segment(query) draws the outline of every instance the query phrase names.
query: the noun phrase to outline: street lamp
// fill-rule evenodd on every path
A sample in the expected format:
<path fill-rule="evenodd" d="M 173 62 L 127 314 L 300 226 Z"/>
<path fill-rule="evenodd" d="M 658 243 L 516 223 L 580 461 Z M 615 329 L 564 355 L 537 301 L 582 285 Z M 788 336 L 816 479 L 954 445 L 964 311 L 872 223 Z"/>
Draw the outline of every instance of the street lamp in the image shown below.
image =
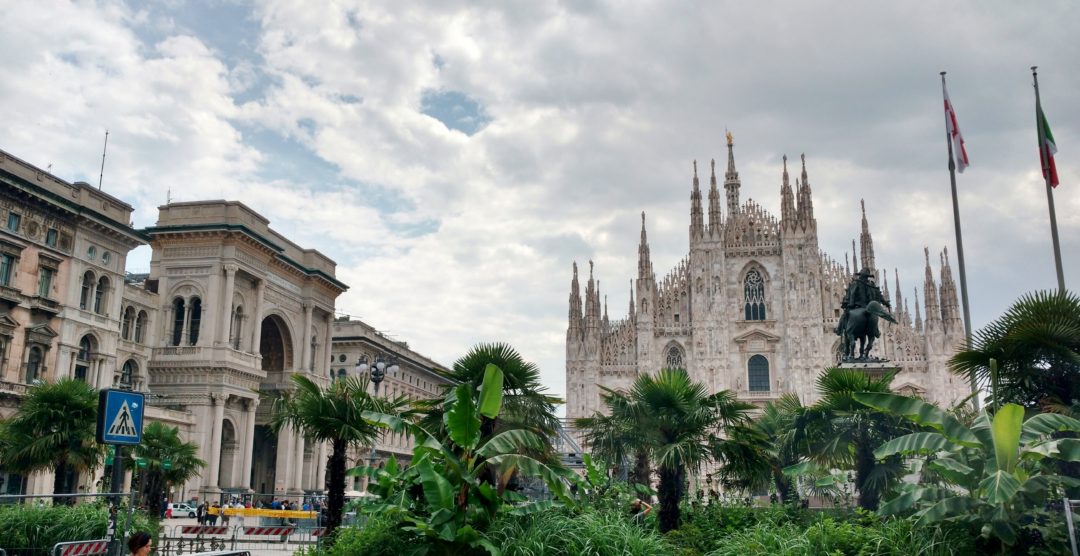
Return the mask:
<path fill-rule="evenodd" d="M 355 368 L 358 376 L 362 376 L 366 373 L 370 373 L 370 378 L 374 386 L 374 395 L 378 397 L 379 386 L 387 373 L 396 373 L 399 369 L 397 358 L 393 354 L 387 355 L 378 352 L 375 356 L 374 362 L 369 364 L 367 354 L 361 355 Z M 374 441 L 372 447 L 369 457 L 369 468 L 374 468 L 376 456 L 376 445 Z M 365 493 L 368 484 L 367 479 L 365 479 Z"/>

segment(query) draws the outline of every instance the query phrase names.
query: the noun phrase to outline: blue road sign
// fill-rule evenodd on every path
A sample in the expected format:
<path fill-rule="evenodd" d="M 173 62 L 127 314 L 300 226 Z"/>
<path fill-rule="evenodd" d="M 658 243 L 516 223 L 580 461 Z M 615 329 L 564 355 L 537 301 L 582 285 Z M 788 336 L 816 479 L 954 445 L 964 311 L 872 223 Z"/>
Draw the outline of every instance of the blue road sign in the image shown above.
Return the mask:
<path fill-rule="evenodd" d="M 109 389 L 99 392 L 99 399 L 97 433 L 98 441 L 105 444 L 128 445 L 140 444 L 142 434 L 144 407 L 144 394 L 135 392 Z"/>

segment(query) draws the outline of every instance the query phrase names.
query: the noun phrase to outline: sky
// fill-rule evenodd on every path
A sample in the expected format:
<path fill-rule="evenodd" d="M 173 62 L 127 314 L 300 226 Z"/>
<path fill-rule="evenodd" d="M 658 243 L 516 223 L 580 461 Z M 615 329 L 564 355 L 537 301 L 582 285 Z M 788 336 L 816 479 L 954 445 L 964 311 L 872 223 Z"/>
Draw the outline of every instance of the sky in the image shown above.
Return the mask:
<path fill-rule="evenodd" d="M 957 178 L 974 327 L 985 326 L 1025 292 L 1056 287 L 1045 188 L 1038 168 L 1031 66 L 1038 65 L 1042 103 L 1058 145 L 1059 188 L 1054 192 L 1067 287 L 1076 291 L 1080 276 L 1080 3 L 1066 0 L 1038 2 L 778 2 L 304 1 L 178 0 L 74 2 L 0 0 L 0 148 L 69 181 L 98 182 L 104 133 L 110 131 L 102 188 L 134 206 L 135 227 L 152 226 L 166 200 L 238 199 L 267 217 L 276 231 L 337 261 L 337 276 L 350 286 L 336 306 L 447 365 L 478 342 L 507 341 L 541 369 L 543 381 L 555 395 L 565 392 L 565 345 L 571 265 L 593 260 L 612 319 L 624 317 L 636 268 L 641 211 L 646 211 L 654 268 L 661 277 L 687 253 L 692 162 L 726 157 L 724 129 L 732 131 L 743 194 L 778 215 L 782 155 L 806 154 L 822 249 L 839 260 L 859 233 L 859 199 L 865 199 L 879 268 L 898 269 L 906 296 L 923 283 L 923 246 L 955 253 L 939 71 L 948 71 L 949 89 L 973 165 Z M 128 258 L 129 271 L 149 271 L 149 247 L 139 247 Z"/>

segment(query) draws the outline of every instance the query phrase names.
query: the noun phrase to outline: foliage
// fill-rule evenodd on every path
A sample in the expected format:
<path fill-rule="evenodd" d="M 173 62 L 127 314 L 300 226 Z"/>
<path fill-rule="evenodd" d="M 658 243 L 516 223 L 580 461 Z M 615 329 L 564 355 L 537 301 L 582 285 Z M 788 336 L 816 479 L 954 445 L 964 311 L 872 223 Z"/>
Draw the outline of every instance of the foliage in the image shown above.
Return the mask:
<path fill-rule="evenodd" d="M 146 424 L 143 431 L 142 442 L 133 448 L 133 456 L 141 461 L 144 465 L 137 465 L 134 459 L 126 458 L 126 465 L 136 473 L 142 473 L 141 490 L 144 501 L 149 504 L 152 511 L 156 511 L 164 495 L 171 485 L 182 484 L 199 474 L 201 469 L 206 466 L 206 462 L 197 457 L 198 447 L 195 443 L 185 442 L 180 438 L 178 429 L 155 421 Z M 169 462 L 168 470 L 164 464 L 165 460 Z"/>
<path fill-rule="evenodd" d="M 104 503 L 84 504 L 73 506 L 40 506 L 29 503 L 0 506 L 0 546 L 10 556 L 38 556 L 57 543 L 83 539 L 105 539 L 108 520 L 108 511 Z M 145 531 L 155 535 L 158 526 L 139 511 L 133 515 L 132 531 Z"/>
<path fill-rule="evenodd" d="M 394 516 L 384 515 L 371 515 L 362 527 L 349 526 L 340 528 L 332 546 L 317 550 L 313 547 L 296 552 L 297 556 L 353 556 L 362 554 L 366 556 L 397 556 L 409 554 L 421 539 L 400 530 L 400 523 Z"/>
<path fill-rule="evenodd" d="M 884 443 L 911 430 L 911 426 L 902 419 L 859 403 L 854 397 L 861 392 L 889 392 L 892 374 L 877 379 L 857 369 L 829 368 L 817 378 L 817 387 L 822 397 L 817 403 L 798 413 L 793 421 L 793 444 L 801 451 L 801 456 L 825 468 L 850 469 L 854 471 L 854 484 L 858 494 L 857 501 L 859 507 L 876 511 L 881 497 L 903 474 L 904 468 L 900 457 L 875 458 L 874 449 Z M 794 466 L 787 471 L 806 470 L 806 466 Z"/>
<path fill-rule="evenodd" d="M 367 378 L 351 377 L 333 381 L 325 389 L 306 376 L 295 374 L 291 377 L 296 390 L 284 392 L 274 403 L 270 424 L 277 433 L 286 426 L 295 428 L 316 442 L 330 442 L 331 452 L 327 465 L 327 517 L 325 537 L 332 545 L 335 529 L 341 525 L 345 486 L 346 458 L 348 449 L 372 444 L 383 429 L 391 426 L 401 430 L 403 423 L 399 416 L 407 413 L 408 400 L 403 395 L 392 399 L 370 395 L 367 391 Z"/>
<path fill-rule="evenodd" d="M 784 474 L 783 470 L 798 463 L 800 459 L 795 424 L 796 419 L 806 411 L 797 395 L 788 392 L 775 402 L 767 403 L 758 417 L 750 425 L 737 425 L 729 429 L 729 441 L 719 446 L 717 457 L 722 466 L 715 474 L 726 489 L 749 492 L 772 488 L 779 495 L 781 503 L 798 501 L 798 494 L 791 478 Z"/>
<path fill-rule="evenodd" d="M 673 547 L 649 527 L 642 527 L 628 520 L 625 512 L 595 510 L 581 511 L 570 508 L 559 508 L 554 510 L 523 516 L 503 514 L 492 524 L 489 534 L 493 542 L 500 547 L 505 556 L 559 555 L 574 556 L 638 556 L 667 555 L 673 553 Z"/>
<path fill-rule="evenodd" d="M 97 444 L 95 438 L 98 398 L 97 392 L 84 381 L 62 377 L 57 383 L 43 382 L 29 387 L 15 415 L 4 423 L 0 433 L 5 438 L 0 444 L 4 449 L 0 457 L 0 467 L 26 475 L 38 471 L 54 471 L 53 493 L 73 493 L 76 487 L 68 477 L 97 466 L 104 452 L 104 446 Z"/>
<path fill-rule="evenodd" d="M 975 378 L 985 384 L 991 383 L 990 360 L 997 359 L 999 366 L 996 386 L 989 399 L 998 404 L 1016 403 L 1028 408 L 1056 409 L 1074 413 L 1080 403 L 1080 296 L 1067 291 L 1042 292 L 1023 295 L 1002 316 L 974 334 L 970 348 L 957 353 L 949 362 L 950 368 L 956 373 Z"/>
<path fill-rule="evenodd" d="M 512 474 L 541 478 L 558 501 L 572 505 L 568 484 L 576 478 L 570 471 L 548 465 L 521 452 L 542 449 L 545 441 L 533 432 L 522 429 L 509 429 L 489 437 L 481 435 L 485 425 L 498 418 L 504 399 L 504 375 L 496 365 L 488 364 L 478 390 L 472 383 L 462 383 L 448 391 L 442 402 L 444 441 L 419 425 L 403 423 L 417 440 L 410 466 L 401 470 L 394 458 L 382 469 L 360 467 L 350 470 L 350 474 L 365 475 L 370 477 L 369 490 L 381 499 L 362 508 L 366 515 L 393 515 L 403 523 L 402 530 L 425 537 L 426 543 L 416 549 L 422 553 L 430 550 L 438 554 L 468 553 L 482 548 L 493 555 L 500 552 L 483 533 L 499 511 L 508 511 L 518 516 L 551 509 L 557 502 L 541 501 L 507 507 L 524 497 L 506 488 Z"/>
<path fill-rule="evenodd" d="M 868 406 L 897 415 L 922 426 L 925 430 L 899 437 L 879 447 L 874 453 L 876 458 L 905 457 L 918 458 L 924 475 L 934 478 L 918 484 L 902 485 L 898 494 L 879 509 L 884 514 L 914 513 L 919 523 L 956 522 L 979 529 L 984 537 L 997 539 L 1010 547 L 1027 538 L 1031 529 L 1047 528 L 1047 519 L 1031 520 L 1032 516 L 1050 500 L 1057 497 L 1064 486 L 1076 486 L 1079 480 L 1055 474 L 1054 461 L 1080 462 L 1080 440 L 1069 438 L 1059 439 L 1052 437 L 1059 432 L 1080 432 L 1080 420 L 1054 414 L 1038 414 L 1025 421 L 1023 408 L 1015 404 L 1006 404 L 992 417 L 984 411 L 977 418 L 973 426 L 965 427 L 949 413 L 920 400 L 886 393 L 861 393 L 855 398 Z"/>

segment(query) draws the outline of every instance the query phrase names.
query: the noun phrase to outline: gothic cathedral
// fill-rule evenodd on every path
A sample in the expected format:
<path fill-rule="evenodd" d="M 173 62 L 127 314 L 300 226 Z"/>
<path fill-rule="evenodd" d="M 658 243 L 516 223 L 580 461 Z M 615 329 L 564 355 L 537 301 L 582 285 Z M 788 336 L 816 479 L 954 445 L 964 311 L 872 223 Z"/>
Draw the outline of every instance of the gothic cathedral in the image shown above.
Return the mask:
<path fill-rule="evenodd" d="M 930 267 L 929 251 L 924 249 L 926 261 L 921 312 L 916 287 L 910 308 L 894 273 L 894 298 L 889 292 L 887 271 L 877 268 L 864 204 L 859 253 L 842 264 L 820 251 L 810 183 L 803 156 L 801 174 L 791 186 L 785 156 L 781 188 L 781 215 L 779 221 L 751 200 L 740 204 L 740 179 L 735 167 L 732 138 L 729 133 L 727 167 L 723 183 L 726 208 L 722 206 L 713 162 L 708 199 L 708 226 L 704 220 L 703 201 L 695 162 L 691 196 L 688 255 L 660 281 L 653 272 L 643 212 L 637 275 L 626 319 L 610 320 L 590 263 L 583 304 L 576 262 L 573 266 L 566 347 L 567 418 L 584 417 L 602 409 L 601 388 L 627 389 L 638 374 L 679 366 L 712 391 L 731 389 L 741 400 L 762 403 L 794 391 L 804 404 L 816 401 L 815 379 L 824 368 L 836 364 L 839 339 L 833 332 L 839 320 L 841 301 L 854 273 L 864 266 L 872 271 L 899 324 L 883 323 L 874 354 L 890 360 L 899 370 L 892 383 L 895 391 L 916 394 L 940 404 L 952 404 L 970 393 L 964 379 L 947 371 L 946 362 L 963 339 L 964 329 L 946 250 L 941 252 L 939 286 Z"/>

